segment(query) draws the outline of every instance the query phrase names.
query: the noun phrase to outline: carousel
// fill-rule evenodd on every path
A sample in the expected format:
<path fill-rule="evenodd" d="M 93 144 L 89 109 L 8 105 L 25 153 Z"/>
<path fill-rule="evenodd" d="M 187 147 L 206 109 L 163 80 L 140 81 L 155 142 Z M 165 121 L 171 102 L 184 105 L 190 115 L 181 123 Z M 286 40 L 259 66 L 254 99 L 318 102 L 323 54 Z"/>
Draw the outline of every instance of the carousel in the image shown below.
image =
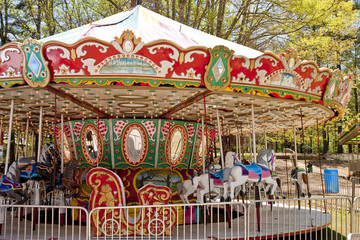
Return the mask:
<path fill-rule="evenodd" d="M 219 164 L 223 170 L 227 167 L 223 138 L 224 134 L 236 136 L 236 151 L 239 156 L 239 162 L 256 162 L 256 151 L 255 131 L 260 133 L 307 127 L 333 120 L 344 113 L 350 98 L 351 80 L 336 70 L 321 68 L 311 61 L 301 61 L 293 48 L 280 56 L 270 52 L 263 53 L 204 33 L 159 15 L 138 5 L 133 9 L 66 32 L 38 40 L 28 39 L 22 42 L 12 42 L 0 47 L 0 92 L 1 130 L 8 144 L 13 136 L 18 144 L 15 162 L 20 162 L 20 156 L 27 158 L 36 155 L 35 162 L 39 162 L 44 144 L 50 138 L 58 151 L 58 171 L 73 181 L 64 184 L 72 205 L 85 207 L 90 211 L 98 207 L 113 207 L 135 205 L 162 205 L 181 203 L 177 185 L 208 171 L 211 164 Z M 91 219 L 93 234 L 102 237 L 110 236 L 106 224 L 128 230 L 115 232 L 111 236 L 155 236 L 159 228 L 167 236 L 173 236 L 173 228 L 177 223 L 177 210 L 172 207 L 137 213 L 139 217 L 132 221 L 119 210 L 100 212 Z M 247 159 L 242 152 L 240 134 L 252 133 L 252 157 Z M 4 161 L 4 177 L 10 172 L 10 154 L 6 154 Z M 223 189 L 230 189 L 226 197 L 234 198 L 235 183 L 227 186 L 223 183 Z M 168 216 L 164 222 L 153 216 Z M 6 153 L 10 153 L 10 144 L 5 145 Z M 202 195 L 196 202 L 203 203 Z"/>

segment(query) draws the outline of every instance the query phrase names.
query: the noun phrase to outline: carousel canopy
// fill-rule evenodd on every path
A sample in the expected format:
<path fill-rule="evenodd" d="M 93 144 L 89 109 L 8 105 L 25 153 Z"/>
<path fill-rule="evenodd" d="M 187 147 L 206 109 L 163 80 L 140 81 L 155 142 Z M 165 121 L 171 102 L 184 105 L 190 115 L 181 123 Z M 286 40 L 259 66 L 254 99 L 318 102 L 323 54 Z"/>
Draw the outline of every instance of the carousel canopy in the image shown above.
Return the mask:
<path fill-rule="evenodd" d="M 350 126 L 349 125 L 349 130 L 341 132 L 339 138 L 339 143 L 340 145 L 351 144 L 355 144 L 359 142 L 360 140 L 360 119 L 358 119 L 358 121 Z"/>
<path fill-rule="evenodd" d="M 344 112 L 350 98 L 351 80 L 335 70 L 320 68 L 313 62 L 300 60 L 295 50 L 291 49 L 280 56 L 270 52 L 261 53 L 257 51 L 207 34 L 178 23 L 138 6 L 130 11 L 118 14 L 79 28 L 40 40 L 28 39 L 23 42 L 12 42 L 0 47 L 0 101 L 5 123 L 10 110 L 10 101 L 15 100 L 15 125 L 18 126 L 30 117 L 34 125 L 38 122 L 39 108 L 43 106 L 46 121 L 51 125 L 55 116 L 55 112 L 64 114 L 66 120 L 106 118 L 165 119 L 175 119 L 187 121 L 198 121 L 205 114 L 207 123 L 215 124 L 217 110 L 226 128 L 235 133 L 237 126 L 247 130 L 251 128 L 251 103 L 255 106 L 255 119 L 257 130 L 262 132 L 264 128 L 271 131 L 301 126 L 301 115 L 305 126 L 315 125 L 317 118 L 321 122 L 330 120 Z"/>
<path fill-rule="evenodd" d="M 230 49 L 234 50 L 236 54 L 244 55 L 249 58 L 253 58 L 262 54 L 261 52 L 211 35 L 200 31 L 165 17 L 147 9 L 141 6 L 137 6 L 131 10 L 114 15 L 69 31 L 54 35 L 44 39 L 40 40 L 44 42 L 52 40 L 60 41 L 64 43 L 71 44 L 88 37 L 92 37 L 101 40 L 109 42 L 120 36 L 125 30 L 131 30 L 135 35 L 140 37 L 145 44 L 148 43 L 160 40 L 161 41 L 167 40 L 172 42 L 183 48 L 197 47 L 201 46 L 206 47 L 213 47 L 218 45 L 222 45 L 226 46 Z"/>

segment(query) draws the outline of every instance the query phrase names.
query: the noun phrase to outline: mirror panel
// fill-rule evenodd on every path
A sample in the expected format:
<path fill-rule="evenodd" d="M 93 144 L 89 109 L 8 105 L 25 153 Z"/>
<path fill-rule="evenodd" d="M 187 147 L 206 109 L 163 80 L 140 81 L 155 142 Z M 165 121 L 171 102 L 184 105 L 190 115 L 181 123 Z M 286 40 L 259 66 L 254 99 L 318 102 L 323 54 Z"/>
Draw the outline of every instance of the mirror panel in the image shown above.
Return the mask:
<path fill-rule="evenodd" d="M 96 165 L 100 162 L 102 158 L 103 152 L 102 140 L 97 127 L 93 124 L 88 124 L 83 127 L 83 129 L 81 135 L 81 143 L 84 156 L 88 163 L 95 166 Z"/>
<path fill-rule="evenodd" d="M 179 125 L 176 125 L 171 129 L 166 141 L 166 159 L 168 163 L 172 166 L 175 166 L 180 163 L 185 153 L 187 137 L 186 130 L 183 126 Z"/>
<path fill-rule="evenodd" d="M 143 162 L 146 156 L 148 145 L 148 141 L 146 131 L 143 126 L 137 123 L 132 123 L 125 128 L 123 137 L 122 142 L 122 149 L 123 155 L 127 163 L 128 163 L 133 166 L 139 165 L 139 164 Z"/>

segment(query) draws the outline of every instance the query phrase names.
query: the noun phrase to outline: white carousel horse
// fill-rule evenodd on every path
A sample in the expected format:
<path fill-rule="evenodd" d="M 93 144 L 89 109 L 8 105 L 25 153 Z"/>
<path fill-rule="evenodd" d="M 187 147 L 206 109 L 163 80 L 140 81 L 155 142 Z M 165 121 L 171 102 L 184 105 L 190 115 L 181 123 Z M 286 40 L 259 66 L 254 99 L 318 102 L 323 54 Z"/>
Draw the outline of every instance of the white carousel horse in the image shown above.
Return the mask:
<path fill-rule="evenodd" d="M 305 169 L 303 168 L 298 168 L 296 162 L 295 155 L 292 155 L 291 158 L 293 165 L 294 169 L 291 170 L 291 177 L 294 183 L 298 185 L 295 185 L 298 187 L 299 195 L 300 196 L 305 197 L 306 187 L 306 186 L 308 182 L 308 176 Z M 305 192 L 304 190 L 305 188 Z"/>
<path fill-rule="evenodd" d="M 280 177 L 276 174 L 275 173 L 275 163 L 276 157 L 275 152 L 271 149 L 261 149 L 258 154 L 257 157 L 256 162 L 259 164 L 267 165 L 268 167 L 271 166 L 272 166 L 271 171 L 272 175 L 271 176 L 277 183 L 277 187 L 275 193 L 276 197 L 278 197 L 278 192 L 284 198 L 283 190 L 282 189 L 282 185 Z"/>
<path fill-rule="evenodd" d="M 196 176 L 192 179 L 188 179 L 182 182 L 177 184 L 177 191 L 180 198 L 184 204 L 190 204 L 189 199 L 188 201 L 188 196 L 194 193 L 197 189 L 200 180 L 200 176 Z"/>
<path fill-rule="evenodd" d="M 232 200 L 235 197 L 234 192 L 236 187 L 243 187 L 246 182 L 255 183 L 259 182 L 266 183 L 265 191 L 270 193 L 269 194 L 274 196 L 277 186 L 277 182 L 271 177 L 271 173 L 275 168 L 275 155 L 273 150 L 262 149 L 259 153 L 257 159 L 258 163 L 253 163 L 249 165 L 244 165 L 240 163 L 235 163 L 235 165 L 232 169 L 230 175 L 230 181 L 229 185 L 230 189 L 230 196 Z"/>
<path fill-rule="evenodd" d="M 224 170 L 218 168 L 213 166 L 209 173 L 206 173 L 199 176 L 196 176 L 192 179 L 185 180 L 184 182 L 177 185 L 179 195 L 183 203 L 189 203 L 188 196 L 197 191 L 197 203 L 203 203 L 205 195 L 210 192 L 220 195 L 221 199 L 228 199 L 229 178 L 231 170 L 234 165 L 234 157 L 236 157 L 236 154 L 232 152 L 228 152 L 225 157 L 225 166 Z M 208 179 L 210 174 L 210 180 Z"/>

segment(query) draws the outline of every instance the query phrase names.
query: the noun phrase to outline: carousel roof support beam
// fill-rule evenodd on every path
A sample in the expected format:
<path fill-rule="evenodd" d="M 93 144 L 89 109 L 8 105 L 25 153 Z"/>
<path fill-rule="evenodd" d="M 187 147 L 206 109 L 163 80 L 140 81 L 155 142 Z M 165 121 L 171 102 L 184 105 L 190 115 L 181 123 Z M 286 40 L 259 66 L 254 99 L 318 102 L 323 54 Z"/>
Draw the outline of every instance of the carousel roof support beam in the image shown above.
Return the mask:
<path fill-rule="evenodd" d="M 237 126 L 236 131 L 235 137 L 236 147 L 236 151 L 235 151 L 237 156 L 239 156 L 239 130 Z"/>
<path fill-rule="evenodd" d="M 47 84 L 46 89 L 49 91 L 55 94 L 55 91 L 57 95 L 65 99 L 67 99 L 75 104 L 76 104 L 95 113 L 101 117 L 110 118 L 111 116 L 107 113 L 92 105 L 86 102 L 80 100 L 71 95 L 70 95 L 59 89 L 57 89 Z"/>
<path fill-rule="evenodd" d="M 240 126 L 240 142 L 239 142 L 241 147 L 240 150 L 240 162 L 244 162 L 242 161 L 245 160 L 244 153 L 244 141 L 243 137 L 242 124 Z"/>
<path fill-rule="evenodd" d="M 268 149 L 267 144 L 267 136 L 266 129 L 264 126 L 264 136 L 265 148 Z"/>
<path fill-rule="evenodd" d="M 26 125 L 25 139 L 25 143 L 24 156 L 27 157 L 28 141 L 29 124 L 29 118 L 27 118 Z"/>
<path fill-rule="evenodd" d="M 253 153 L 252 142 L 252 138 L 250 133 L 249 136 L 249 145 L 250 159 L 254 158 L 253 157 Z"/>
<path fill-rule="evenodd" d="M 30 153 L 33 154 L 34 152 L 34 144 L 35 146 L 34 142 L 34 138 L 35 138 L 34 134 L 34 130 L 32 130 L 31 135 L 32 133 L 31 140 L 31 149 Z"/>
<path fill-rule="evenodd" d="M 61 114 L 61 138 L 60 136 L 61 142 L 61 173 L 65 172 L 64 171 L 64 136 L 65 138 L 64 133 L 64 114 Z"/>
<path fill-rule="evenodd" d="M 202 141 L 201 139 L 202 147 L 202 157 L 203 163 L 202 161 L 203 165 L 203 173 L 205 173 L 205 131 L 204 120 L 204 116 L 202 116 Z"/>
<path fill-rule="evenodd" d="M 5 165 L 4 174 L 6 174 L 8 170 L 9 161 L 10 153 L 11 137 L 13 121 L 14 104 L 14 99 L 11 100 L 10 118 L 9 123 L 8 140 L 7 151 Z"/>
<path fill-rule="evenodd" d="M 222 139 L 221 128 L 220 124 L 219 113 L 218 109 L 216 109 L 217 117 L 217 121 L 218 133 L 219 139 L 220 149 L 220 153 L 221 161 L 222 169 L 224 169 L 224 159 L 223 148 Z M 204 136 L 204 133 L 203 134 Z"/>
<path fill-rule="evenodd" d="M 248 116 L 249 114 L 250 113 L 246 111 L 242 111 L 244 112 L 238 114 L 237 116 L 239 117 L 244 116 Z M 294 107 L 292 106 L 290 107 L 281 107 L 281 111 L 282 110 L 294 109 Z M 278 110 L 277 106 L 276 108 L 271 108 L 265 110 L 271 112 L 274 111 L 278 111 Z M 257 110 L 259 111 L 254 111 L 254 114 L 258 115 L 259 114 L 263 113 L 263 110 Z M 310 103 L 306 104 L 301 104 L 297 106 L 299 107 L 305 107 L 310 105 Z M 270 122 L 272 121 L 267 121 Z M 288 121 L 287 119 L 286 121 Z"/>
<path fill-rule="evenodd" d="M 43 107 L 41 106 L 40 105 L 39 121 L 39 130 L 38 145 L 37 158 L 37 162 L 41 161 L 40 160 L 41 151 L 42 137 L 42 127 L 43 111 Z"/>
<path fill-rule="evenodd" d="M 252 132 L 253 144 L 254 162 L 256 162 L 256 146 L 255 131 L 255 126 L 254 111 L 254 104 L 251 104 L 251 108 L 252 124 Z"/>
<path fill-rule="evenodd" d="M 207 90 L 206 91 L 199 93 L 189 98 L 177 105 L 169 109 L 157 117 L 160 118 L 168 118 L 173 114 L 183 109 L 200 100 L 205 97 L 209 96 L 212 92 L 213 91 Z"/>
<path fill-rule="evenodd" d="M 20 135 L 19 131 L 16 132 L 15 141 L 16 144 L 15 149 L 15 161 L 17 161 L 19 148 L 19 142 L 21 137 L 21 133 Z"/>
<path fill-rule="evenodd" d="M 295 160 L 296 166 L 294 167 L 298 167 L 298 161 L 297 152 L 297 148 L 296 133 L 296 129 L 294 124 L 293 128 L 294 140 L 294 146 L 295 156 Z"/>

